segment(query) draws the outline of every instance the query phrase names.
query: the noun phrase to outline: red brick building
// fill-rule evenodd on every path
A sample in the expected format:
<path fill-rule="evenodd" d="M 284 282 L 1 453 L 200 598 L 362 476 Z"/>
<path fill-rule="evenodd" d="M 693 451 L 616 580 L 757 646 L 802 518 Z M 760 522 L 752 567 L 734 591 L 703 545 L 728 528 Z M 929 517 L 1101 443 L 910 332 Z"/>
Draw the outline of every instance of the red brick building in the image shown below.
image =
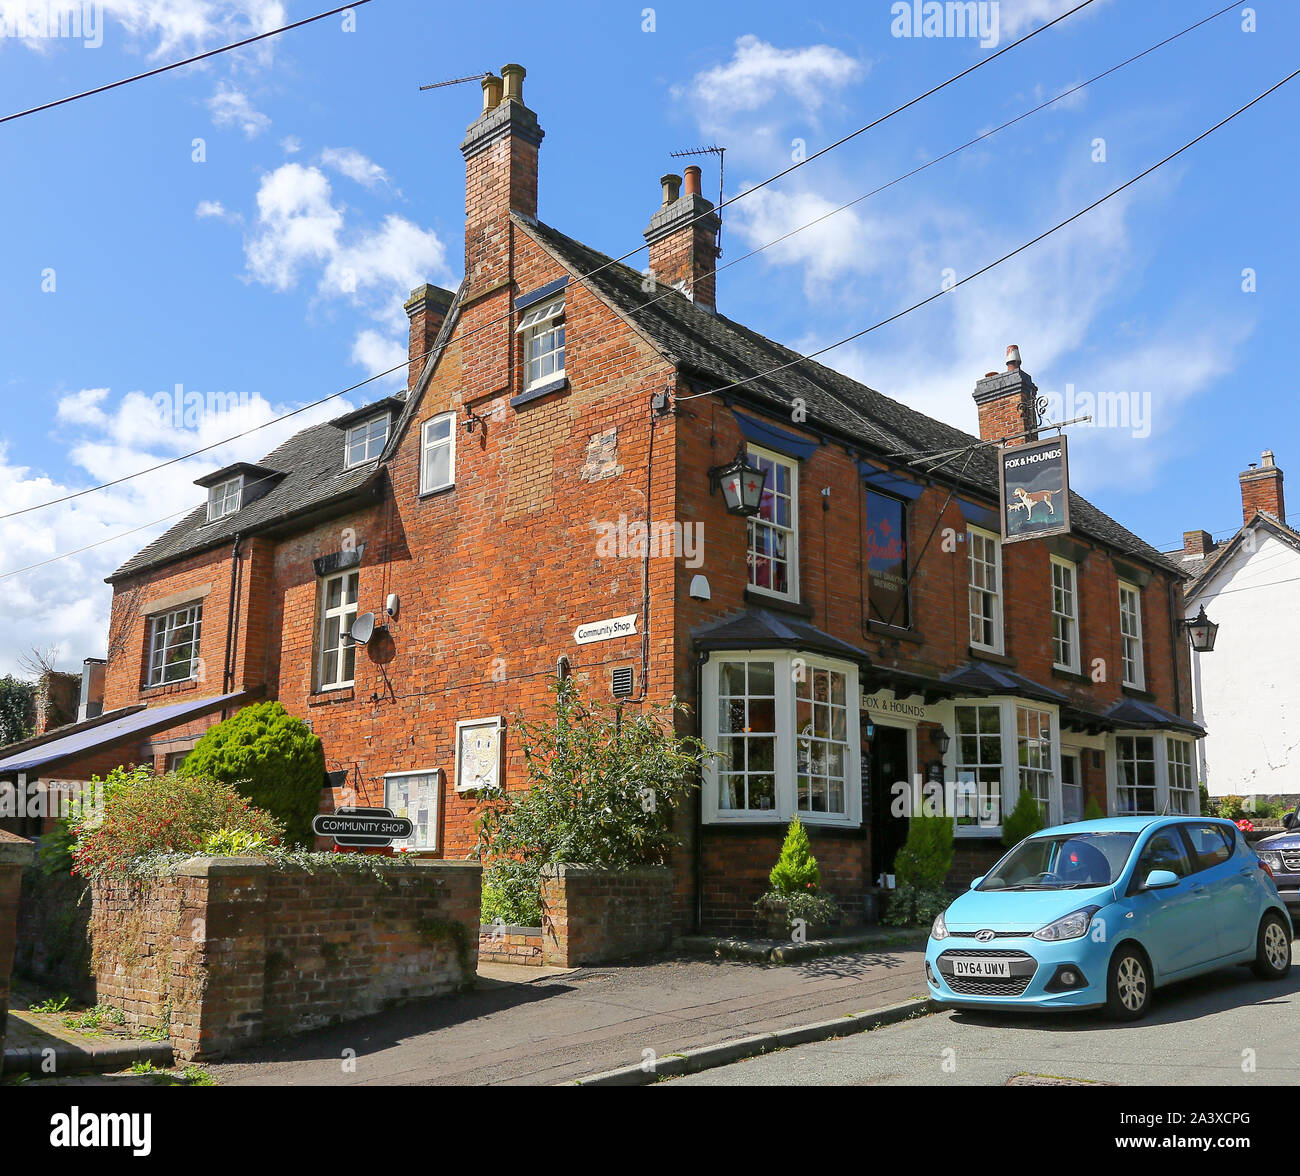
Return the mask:
<path fill-rule="evenodd" d="M 1111 812 L 1197 809 L 1178 566 L 1076 494 L 1069 537 L 1000 545 L 995 449 L 728 320 L 714 305 L 717 215 L 700 193 L 699 169 L 664 178 L 662 204 L 648 220 L 649 274 L 616 263 L 537 219 L 540 124 L 522 97 L 523 69 L 510 65 L 484 83 L 484 108 L 460 146 L 466 163 L 465 277 L 455 294 L 425 285 L 409 299 L 411 369 L 405 391 L 300 433 L 256 464 L 235 465 L 201 480 L 209 501 L 117 571 L 102 709 L 129 727 L 112 746 L 79 725 L 0 761 L 75 776 L 80 756 L 150 758 L 160 767 L 186 751 L 207 725 L 251 697 L 276 697 L 321 735 L 336 788 L 419 814 L 415 848 L 457 858 L 474 848 L 475 779 L 497 769 L 510 787 L 523 777 L 512 721 L 545 703 L 561 657 L 597 696 L 627 690 L 625 706 L 679 696 L 720 760 L 710 764 L 696 805 L 679 815 L 684 844 L 675 861 L 680 927 L 746 928 L 792 814 L 807 822 L 827 887 L 853 912 L 890 862 L 907 822 L 892 813 L 895 783 L 932 775 L 962 782 L 958 874 L 971 877 L 999 851 L 1000 815 L 1028 787 L 1052 822 L 1081 817 L 1087 798 Z M 980 435 L 990 441 L 1033 431 L 1035 386 L 1017 361 L 975 385 Z M 739 453 L 767 474 L 759 516 L 731 515 L 711 473 Z M 354 617 L 369 611 L 382 627 L 365 647 L 346 637 Z M 158 707 L 177 707 L 169 727 L 132 733 Z"/>

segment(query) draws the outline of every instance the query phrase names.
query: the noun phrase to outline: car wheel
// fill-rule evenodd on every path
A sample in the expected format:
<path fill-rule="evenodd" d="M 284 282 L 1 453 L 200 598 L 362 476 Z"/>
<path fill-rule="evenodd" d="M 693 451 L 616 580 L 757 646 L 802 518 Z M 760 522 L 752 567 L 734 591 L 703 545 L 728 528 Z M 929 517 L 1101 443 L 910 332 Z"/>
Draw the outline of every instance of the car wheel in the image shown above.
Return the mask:
<path fill-rule="evenodd" d="M 1291 967 L 1291 939 L 1282 917 L 1275 911 L 1269 911 L 1261 922 L 1257 939 L 1257 951 L 1253 969 L 1256 976 L 1265 980 L 1277 980 L 1286 977 Z"/>
<path fill-rule="evenodd" d="M 1133 944 L 1123 944 L 1113 953 L 1109 967 L 1106 1012 L 1114 1020 L 1133 1021 L 1142 1018 L 1149 1009 L 1152 995 L 1152 978 L 1150 965 L 1144 953 Z"/>

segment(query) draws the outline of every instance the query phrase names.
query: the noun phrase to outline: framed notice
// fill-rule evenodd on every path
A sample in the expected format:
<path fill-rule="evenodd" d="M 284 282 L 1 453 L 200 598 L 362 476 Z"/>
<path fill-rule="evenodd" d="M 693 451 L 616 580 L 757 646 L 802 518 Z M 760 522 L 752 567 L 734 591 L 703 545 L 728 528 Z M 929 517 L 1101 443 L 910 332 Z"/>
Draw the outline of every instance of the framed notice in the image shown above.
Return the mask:
<path fill-rule="evenodd" d="M 1070 530 L 1068 459 L 1066 437 L 1062 435 L 1052 438 L 998 449 L 1002 534 L 1004 544 L 1065 533 Z"/>
<path fill-rule="evenodd" d="M 456 739 L 455 789 L 459 793 L 495 788 L 500 786 L 504 723 L 500 715 L 489 718 L 457 722 Z"/>

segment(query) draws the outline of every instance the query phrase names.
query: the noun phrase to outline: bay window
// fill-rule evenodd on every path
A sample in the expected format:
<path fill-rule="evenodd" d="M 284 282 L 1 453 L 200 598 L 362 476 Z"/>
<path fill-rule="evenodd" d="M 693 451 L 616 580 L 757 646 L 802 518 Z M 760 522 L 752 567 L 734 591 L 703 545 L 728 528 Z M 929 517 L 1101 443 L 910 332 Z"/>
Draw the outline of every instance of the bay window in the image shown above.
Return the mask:
<path fill-rule="evenodd" d="M 1124 686 L 1139 689 L 1144 689 L 1144 671 L 1142 641 L 1141 597 L 1138 587 L 1121 582 L 1119 586 L 1119 600 L 1122 668 L 1122 682 Z"/>
<path fill-rule="evenodd" d="M 1017 748 L 1020 788 L 1028 790 L 1036 800 L 1045 825 L 1050 825 L 1052 768 L 1051 713 L 1024 706 L 1017 706 Z"/>
<path fill-rule="evenodd" d="M 1192 740 L 1188 737 L 1141 732 L 1117 734 L 1115 740 L 1112 813 L 1120 814 L 1155 815 L 1164 814 L 1197 815 L 1199 809 Z"/>
<path fill-rule="evenodd" d="M 1053 556 L 1051 560 L 1053 643 L 1053 661 L 1057 669 L 1078 673 L 1080 668 L 1078 601 L 1076 587 L 1076 565 Z"/>
<path fill-rule="evenodd" d="M 1196 795 L 1196 782 L 1193 774 L 1192 741 L 1168 736 L 1165 741 L 1167 762 L 1169 798 L 1168 812 L 1184 815 L 1198 815 L 1199 799 Z"/>
<path fill-rule="evenodd" d="M 948 752 L 948 768 L 955 785 L 953 801 L 957 835 L 994 835 L 1001 830 L 1004 815 L 1014 807 L 1022 790 L 1027 790 L 1035 798 L 1046 825 L 1061 822 L 1061 793 L 1058 782 L 1059 724 L 1056 709 L 1021 699 L 1003 698 L 953 704 L 954 737 Z"/>
<path fill-rule="evenodd" d="M 798 599 L 797 470 L 797 463 L 774 453 L 750 446 L 747 453 L 748 462 L 766 472 L 766 483 L 758 515 L 748 519 L 748 582 L 750 587 L 769 594 L 793 600 Z"/>
<path fill-rule="evenodd" d="M 714 754 L 705 762 L 705 821 L 787 821 L 796 814 L 812 823 L 857 824 L 860 820 L 858 670 L 850 664 L 784 651 L 715 654 L 705 665 L 702 712 L 705 743 Z"/>
<path fill-rule="evenodd" d="M 1123 815 L 1131 814 L 1154 815 L 1158 812 L 1156 805 L 1157 788 L 1156 741 L 1153 736 L 1117 736 L 1115 757 L 1116 777 L 1116 813 Z"/>
<path fill-rule="evenodd" d="M 1000 545 L 998 538 L 991 533 L 970 527 L 968 533 L 970 644 L 974 647 L 1001 654 L 1003 645 L 1002 624 L 1001 569 Z"/>
<path fill-rule="evenodd" d="M 1001 825 L 1002 765 L 1003 761 L 1000 708 L 995 704 L 985 705 L 959 705 L 954 708 L 957 737 L 955 741 L 956 759 L 955 776 L 958 800 L 956 818 L 958 827 Z"/>

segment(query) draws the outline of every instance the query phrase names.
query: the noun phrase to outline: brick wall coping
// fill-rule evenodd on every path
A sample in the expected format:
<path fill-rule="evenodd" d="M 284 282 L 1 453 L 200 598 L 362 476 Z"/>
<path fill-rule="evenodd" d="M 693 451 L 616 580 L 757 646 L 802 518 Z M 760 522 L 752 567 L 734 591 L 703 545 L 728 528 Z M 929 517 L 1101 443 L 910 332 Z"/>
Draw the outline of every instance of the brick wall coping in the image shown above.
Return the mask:
<path fill-rule="evenodd" d="M 510 935 L 525 935 L 540 936 L 543 930 L 540 926 L 506 925 L 500 926 L 490 923 L 480 924 L 480 936 L 489 936 L 498 931 Z"/>
<path fill-rule="evenodd" d="M 186 877 L 207 877 L 228 876 L 269 871 L 271 865 L 265 858 L 252 856 L 238 857 L 196 857 L 177 863 L 170 871 L 171 875 Z M 468 870 L 481 872 L 481 863 L 470 861 L 450 861 L 438 859 L 415 860 L 384 868 L 385 875 L 398 875 L 431 869 L 448 870 Z"/>
<path fill-rule="evenodd" d="M 559 878 L 572 877 L 617 877 L 647 880 L 655 880 L 672 875 L 668 866 L 648 866 L 625 869 L 617 869 L 565 863 L 545 866 L 542 871 L 543 876 Z"/>
<path fill-rule="evenodd" d="M 16 864 L 25 866 L 35 860 L 36 847 L 33 842 L 5 830 L 0 830 L 0 864 Z"/>

